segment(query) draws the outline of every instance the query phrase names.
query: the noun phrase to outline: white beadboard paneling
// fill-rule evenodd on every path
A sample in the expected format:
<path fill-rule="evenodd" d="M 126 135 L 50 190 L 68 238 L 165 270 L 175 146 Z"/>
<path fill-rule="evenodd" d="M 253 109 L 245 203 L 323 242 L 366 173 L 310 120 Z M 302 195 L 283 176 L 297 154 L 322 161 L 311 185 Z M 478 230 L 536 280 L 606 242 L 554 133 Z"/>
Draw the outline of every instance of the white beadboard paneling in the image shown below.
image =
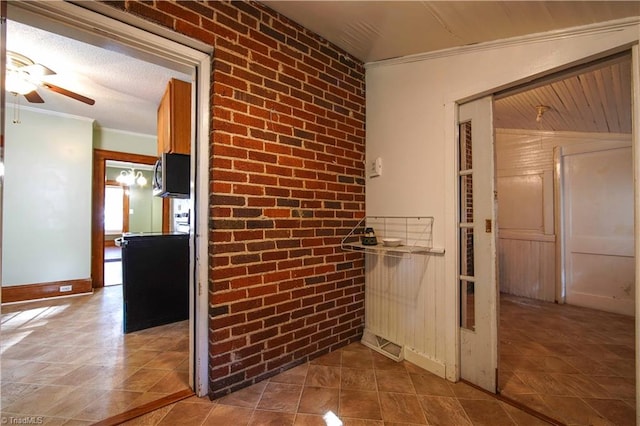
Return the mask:
<path fill-rule="evenodd" d="M 367 331 L 403 347 L 409 348 L 414 358 L 421 359 L 420 363 L 436 374 L 444 376 L 445 339 L 444 326 L 442 322 L 444 305 L 444 292 L 439 289 L 437 284 L 442 281 L 442 274 L 444 257 L 440 255 L 415 255 L 404 258 L 367 254 L 365 264 L 366 278 L 365 301 L 365 327 Z"/>
<path fill-rule="evenodd" d="M 500 199 L 501 207 L 498 212 L 498 222 L 500 225 L 500 229 L 516 229 L 542 232 L 544 228 L 543 199 L 543 176 L 531 174 L 523 176 L 506 176 L 497 178 L 497 188 Z"/>
<path fill-rule="evenodd" d="M 542 178 L 543 195 L 540 206 L 527 205 L 527 209 L 534 208 L 544 216 L 544 228 L 531 229 L 531 224 L 527 221 L 528 215 L 518 215 L 519 210 L 525 208 L 522 204 L 512 205 L 514 197 L 502 197 L 498 191 L 498 211 L 500 215 L 498 225 L 500 233 L 499 244 L 499 279 L 500 291 L 515 295 L 548 301 L 555 301 L 555 269 L 555 238 L 553 222 L 554 201 L 551 193 L 554 163 L 553 152 L 555 147 L 569 148 L 583 146 L 603 141 L 613 143 L 630 140 L 631 134 L 610 134 L 496 129 L 496 175 L 499 182 L 518 177 L 529 179 L 534 177 Z M 507 214 L 507 219 L 504 227 L 500 219 Z M 528 232 L 504 232 L 513 230 Z"/>
<path fill-rule="evenodd" d="M 538 85 L 525 91 L 497 99 L 495 105 L 496 127 L 552 131 L 574 131 L 612 133 L 631 133 L 631 96 L 630 83 L 631 55 L 617 55 L 609 60 L 605 60 L 600 66 L 590 65 L 582 73 L 578 72 L 570 73 L 566 78 L 553 80 L 544 85 Z M 536 121 L 538 104 L 549 107 L 540 120 Z"/>
<path fill-rule="evenodd" d="M 521 239 L 499 238 L 499 283 L 501 292 L 524 297 L 551 302 L 555 301 L 555 243 L 551 242 L 526 239 L 531 237 L 523 235 Z"/>

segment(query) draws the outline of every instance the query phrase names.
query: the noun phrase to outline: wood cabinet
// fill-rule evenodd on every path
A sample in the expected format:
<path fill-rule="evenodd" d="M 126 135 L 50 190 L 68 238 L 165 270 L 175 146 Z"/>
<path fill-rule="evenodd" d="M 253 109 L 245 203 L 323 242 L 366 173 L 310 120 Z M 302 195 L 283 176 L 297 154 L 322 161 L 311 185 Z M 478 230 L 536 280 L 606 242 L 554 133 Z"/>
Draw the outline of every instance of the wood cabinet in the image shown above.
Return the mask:
<path fill-rule="evenodd" d="M 158 108 L 157 119 L 158 145 L 158 154 L 167 153 L 171 153 L 190 154 L 191 126 L 191 84 L 175 79 L 171 79 L 168 84 L 162 99 Z"/>

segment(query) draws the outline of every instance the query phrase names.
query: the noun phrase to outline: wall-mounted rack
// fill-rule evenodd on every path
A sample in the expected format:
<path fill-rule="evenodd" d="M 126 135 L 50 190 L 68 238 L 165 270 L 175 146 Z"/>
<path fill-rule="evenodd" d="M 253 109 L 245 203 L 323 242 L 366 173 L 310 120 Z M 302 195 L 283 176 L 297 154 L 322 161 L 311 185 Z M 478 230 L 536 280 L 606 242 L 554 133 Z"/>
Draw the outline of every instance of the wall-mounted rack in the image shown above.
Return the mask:
<path fill-rule="evenodd" d="M 357 224 L 342 241 L 341 246 L 343 250 L 395 257 L 406 257 L 415 254 L 443 254 L 445 249 L 432 247 L 432 230 L 434 218 L 427 216 L 404 217 L 396 216 L 365 216 Z M 366 245 L 361 242 L 367 228 L 373 228 L 378 244 L 374 245 Z M 387 246 L 383 244 L 383 240 L 389 238 L 400 239 L 400 246 Z"/>

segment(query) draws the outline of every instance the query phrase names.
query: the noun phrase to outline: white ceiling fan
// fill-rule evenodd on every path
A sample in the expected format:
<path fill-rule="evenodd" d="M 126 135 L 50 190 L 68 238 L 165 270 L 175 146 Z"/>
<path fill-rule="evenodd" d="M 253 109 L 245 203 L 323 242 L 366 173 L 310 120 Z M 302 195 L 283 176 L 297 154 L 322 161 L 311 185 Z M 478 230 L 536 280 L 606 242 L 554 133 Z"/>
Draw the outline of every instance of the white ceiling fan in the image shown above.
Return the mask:
<path fill-rule="evenodd" d="M 46 81 L 47 76 L 51 76 L 56 74 L 54 71 L 43 65 L 37 63 L 25 56 L 13 51 L 7 51 L 7 55 L 5 85 L 6 90 L 17 96 L 22 94 L 29 103 L 44 103 L 43 98 L 37 93 L 37 88 L 41 87 L 90 105 L 95 105 L 95 100 L 53 84 Z"/>

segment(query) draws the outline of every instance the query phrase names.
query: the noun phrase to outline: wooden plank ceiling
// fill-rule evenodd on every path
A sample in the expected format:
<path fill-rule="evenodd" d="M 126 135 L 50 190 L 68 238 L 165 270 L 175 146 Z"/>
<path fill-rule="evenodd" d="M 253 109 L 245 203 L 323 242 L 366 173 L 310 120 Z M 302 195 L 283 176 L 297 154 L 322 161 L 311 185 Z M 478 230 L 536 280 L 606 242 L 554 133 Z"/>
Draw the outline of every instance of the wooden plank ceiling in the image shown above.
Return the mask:
<path fill-rule="evenodd" d="M 630 134 L 632 130 L 631 93 L 631 56 L 627 54 L 591 66 L 581 71 L 569 71 L 523 88 L 520 92 L 502 97 L 497 96 L 494 106 L 494 123 L 496 128 L 540 130 L 545 131 L 569 131 Z M 537 106 L 546 107 L 539 119 Z"/>

